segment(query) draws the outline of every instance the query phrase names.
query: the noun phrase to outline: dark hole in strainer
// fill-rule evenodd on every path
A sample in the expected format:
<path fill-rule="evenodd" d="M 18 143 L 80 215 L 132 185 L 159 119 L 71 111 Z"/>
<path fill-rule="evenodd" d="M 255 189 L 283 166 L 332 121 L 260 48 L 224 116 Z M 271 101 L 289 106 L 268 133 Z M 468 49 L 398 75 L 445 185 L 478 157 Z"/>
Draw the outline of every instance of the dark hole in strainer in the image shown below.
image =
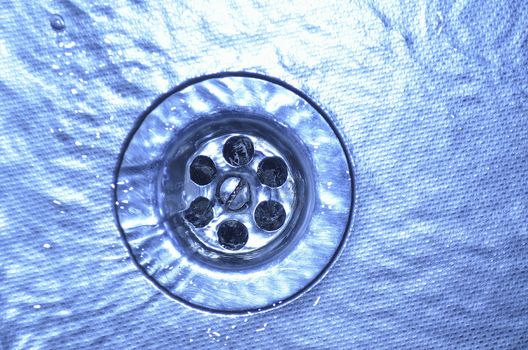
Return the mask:
<path fill-rule="evenodd" d="M 248 137 L 242 136 L 233 136 L 228 139 L 225 143 L 223 149 L 223 155 L 225 159 L 230 165 L 235 166 L 241 166 L 246 165 L 252 160 L 254 153 L 254 146 L 252 142 Z"/>
<path fill-rule="evenodd" d="M 257 170 L 257 174 L 259 181 L 263 184 L 274 188 L 282 186 L 286 182 L 288 175 L 288 169 L 286 164 L 281 158 L 277 157 L 270 157 L 262 160 L 259 165 Z"/>
<path fill-rule="evenodd" d="M 234 220 L 227 220 L 222 222 L 219 226 L 217 233 L 220 244 L 225 248 L 231 250 L 239 250 L 247 243 L 248 239 L 248 231 L 245 225 L 238 221 Z"/>
<path fill-rule="evenodd" d="M 284 224 L 286 217 L 286 213 L 283 207 L 280 203 L 275 201 L 270 200 L 259 203 L 255 210 L 255 214 L 254 215 L 256 224 L 262 229 L 268 231 L 273 231 L 278 229 Z"/>
<path fill-rule="evenodd" d="M 203 156 L 197 156 L 192 162 L 190 166 L 190 176 L 192 181 L 199 185 L 206 185 L 210 183 L 214 178 L 217 172 L 216 167 L 213 161 L 209 157 Z"/>
<path fill-rule="evenodd" d="M 213 209 L 213 203 L 208 199 L 204 197 L 198 197 L 190 204 L 189 208 L 185 210 L 184 215 L 185 219 L 193 225 L 198 228 L 205 227 L 212 220 L 214 216 Z"/>

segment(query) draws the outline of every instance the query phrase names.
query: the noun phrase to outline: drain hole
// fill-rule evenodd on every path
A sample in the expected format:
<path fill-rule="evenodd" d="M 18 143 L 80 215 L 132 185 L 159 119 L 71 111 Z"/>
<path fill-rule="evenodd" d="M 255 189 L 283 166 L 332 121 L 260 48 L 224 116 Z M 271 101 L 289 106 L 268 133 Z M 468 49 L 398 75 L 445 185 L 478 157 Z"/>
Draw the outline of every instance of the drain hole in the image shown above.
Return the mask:
<path fill-rule="evenodd" d="M 184 215 L 185 219 L 193 225 L 198 228 L 202 228 L 209 224 L 212 219 L 214 215 L 212 207 L 213 207 L 213 203 L 205 197 L 198 197 L 191 203 L 189 208 L 185 210 Z"/>
<path fill-rule="evenodd" d="M 207 185 L 212 181 L 216 174 L 216 168 L 214 162 L 209 157 L 203 156 L 197 156 L 192 162 L 190 168 L 190 176 L 192 181 L 199 185 Z"/>
<path fill-rule="evenodd" d="M 235 136 L 228 139 L 225 143 L 223 149 L 223 155 L 226 160 L 230 165 L 235 166 L 241 166 L 246 165 L 252 160 L 254 153 L 254 147 L 252 141 L 248 137 L 242 136 Z"/>
<path fill-rule="evenodd" d="M 277 157 L 269 157 L 271 158 L 266 158 L 260 162 L 257 170 L 257 174 L 259 181 L 263 184 L 274 188 L 282 186 L 286 181 L 288 174 L 288 169 L 286 164 L 281 158 Z"/>
<path fill-rule="evenodd" d="M 248 231 L 245 225 L 238 221 L 234 220 L 227 220 L 222 222 L 219 226 L 217 233 L 220 244 L 225 248 L 231 250 L 239 250 L 247 243 L 248 239 Z"/>
<path fill-rule="evenodd" d="M 256 207 L 254 216 L 256 224 L 262 229 L 268 231 L 274 231 L 280 228 L 284 224 L 286 217 L 286 213 L 282 205 L 278 202 L 270 200 L 271 201 L 263 201 Z"/>

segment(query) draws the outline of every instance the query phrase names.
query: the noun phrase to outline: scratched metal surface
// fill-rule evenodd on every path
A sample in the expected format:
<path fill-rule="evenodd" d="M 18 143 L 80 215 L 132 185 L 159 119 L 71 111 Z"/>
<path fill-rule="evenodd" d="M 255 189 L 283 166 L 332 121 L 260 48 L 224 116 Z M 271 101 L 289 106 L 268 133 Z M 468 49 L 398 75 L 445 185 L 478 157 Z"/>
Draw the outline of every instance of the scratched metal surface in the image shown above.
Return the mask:
<path fill-rule="evenodd" d="M 372 1 L 258 4 L 250 2 L 233 2 L 227 5 L 200 2 L 134 1 L 51 1 L 29 2 L 3 0 L 0 9 L 0 100 L 2 105 L 0 132 L 0 349 L 110 348 L 330 348 L 526 348 L 528 341 L 528 195 L 526 175 L 528 168 L 528 8 L 524 1 Z M 185 80 L 208 73 L 244 70 L 275 76 L 305 91 L 332 117 L 343 134 L 355 160 L 358 200 L 351 242 L 329 274 L 317 287 L 292 304 L 263 314 L 234 317 L 215 316 L 185 308 L 157 291 L 131 262 L 117 232 L 112 211 L 110 184 L 120 147 L 139 115 L 159 96 Z M 50 26 L 53 13 L 62 15 L 66 28 L 58 31 Z"/>

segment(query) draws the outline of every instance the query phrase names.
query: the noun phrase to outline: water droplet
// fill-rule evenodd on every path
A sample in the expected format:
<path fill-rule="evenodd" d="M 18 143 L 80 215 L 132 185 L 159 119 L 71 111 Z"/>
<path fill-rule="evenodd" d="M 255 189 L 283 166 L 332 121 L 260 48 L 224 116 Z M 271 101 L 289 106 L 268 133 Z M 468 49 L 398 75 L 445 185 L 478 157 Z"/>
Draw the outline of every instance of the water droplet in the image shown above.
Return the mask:
<path fill-rule="evenodd" d="M 50 24 L 53 29 L 57 31 L 61 31 L 65 29 L 65 24 L 64 20 L 60 15 L 56 14 L 52 16 L 52 17 L 50 20 Z"/>

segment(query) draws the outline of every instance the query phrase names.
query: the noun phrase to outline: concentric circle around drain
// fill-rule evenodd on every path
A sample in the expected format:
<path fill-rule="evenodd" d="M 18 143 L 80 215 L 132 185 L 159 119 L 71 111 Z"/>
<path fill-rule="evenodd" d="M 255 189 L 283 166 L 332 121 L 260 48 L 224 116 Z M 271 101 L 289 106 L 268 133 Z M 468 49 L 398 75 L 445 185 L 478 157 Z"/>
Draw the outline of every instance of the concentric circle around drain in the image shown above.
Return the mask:
<path fill-rule="evenodd" d="M 283 83 L 261 76 L 246 74 L 209 76 L 180 87 L 148 112 L 128 140 L 120 161 L 115 185 L 116 213 L 121 231 L 131 255 L 138 266 L 153 282 L 172 297 L 189 305 L 211 311 L 235 313 L 267 309 L 293 299 L 312 286 L 323 276 L 340 251 L 348 234 L 353 204 L 353 186 L 349 156 L 338 134 L 321 111 L 301 93 Z"/>

